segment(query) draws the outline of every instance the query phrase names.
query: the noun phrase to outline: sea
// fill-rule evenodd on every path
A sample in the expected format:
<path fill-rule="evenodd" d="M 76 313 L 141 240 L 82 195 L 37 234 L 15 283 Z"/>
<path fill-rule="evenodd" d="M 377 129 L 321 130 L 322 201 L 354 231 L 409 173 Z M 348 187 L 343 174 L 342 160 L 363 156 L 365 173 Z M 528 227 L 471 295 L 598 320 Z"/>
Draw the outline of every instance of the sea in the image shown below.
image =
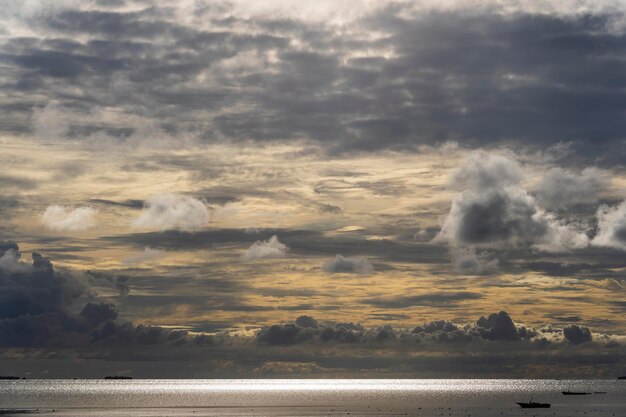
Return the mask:
<path fill-rule="evenodd" d="M 14 380 L 0 381 L 0 415 L 81 416 L 151 417 L 162 416 L 437 416 L 509 416 L 626 417 L 626 380 L 434 379 L 294 379 L 164 380 L 139 379 L 127 380 L 49 380 Z M 522 409 L 515 402 L 530 402 L 551 403 L 551 408 L 535 409 Z M 562 391 L 585 392 L 589 395 L 563 395 Z"/>

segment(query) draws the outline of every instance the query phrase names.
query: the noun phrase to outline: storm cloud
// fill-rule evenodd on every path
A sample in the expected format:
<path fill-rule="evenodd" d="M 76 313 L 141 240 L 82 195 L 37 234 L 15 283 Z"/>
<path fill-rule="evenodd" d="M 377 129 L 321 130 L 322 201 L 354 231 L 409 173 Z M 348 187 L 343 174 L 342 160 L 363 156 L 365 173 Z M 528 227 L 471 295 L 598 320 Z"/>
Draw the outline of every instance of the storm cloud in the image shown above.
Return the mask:
<path fill-rule="evenodd" d="M 486 248 L 505 247 L 531 247 L 550 252 L 556 252 L 584 248 L 590 243 L 587 235 L 577 229 L 575 225 L 565 223 L 539 206 L 536 200 L 521 185 L 521 169 L 516 161 L 502 155 L 477 151 L 455 172 L 453 184 L 464 190 L 453 199 L 451 208 L 435 241 L 443 241 L 453 246 Z"/>
<path fill-rule="evenodd" d="M 442 142 L 451 138 L 473 145 L 518 140 L 544 148 L 559 142 L 584 141 L 586 150 L 577 155 L 582 160 L 593 154 L 601 164 L 617 164 L 616 155 L 623 151 L 623 62 L 619 57 L 626 40 L 604 8 L 596 7 L 593 15 L 541 13 L 511 5 L 509 14 L 486 7 L 482 13 L 465 11 L 462 5 L 426 11 L 409 2 L 368 8 L 343 21 L 348 31 L 300 16 L 287 19 L 243 9 L 227 2 L 221 8 L 199 3 L 183 9 L 153 1 L 144 8 L 138 7 L 83 5 L 49 7 L 43 15 L 14 9 L 12 17 L 31 28 L 31 36 L 23 37 L 8 31 L 1 51 L 6 75 L 5 91 L 20 93 L 5 95 L 2 104 L 8 121 L 0 125 L 11 131 L 37 130 L 43 138 L 75 138 L 85 134 L 95 141 L 114 143 L 140 137 L 173 138 L 175 144 L 190 134 L 203 141 L 252 139 L 260 142 L 304 138 L 322 143 L 337 151 L 370 151 L 382 148 L 413 149 L 418 145 Z M 116 121 L 109 112 L 114 107 L 128 115 Z M 68 94 L 74 84 L 83 90 L 81 95 Z M 30 116 L 34 111 L 36 126 L 30 126 Z M 199 15 L 207 25 L 197 25 Z"/>

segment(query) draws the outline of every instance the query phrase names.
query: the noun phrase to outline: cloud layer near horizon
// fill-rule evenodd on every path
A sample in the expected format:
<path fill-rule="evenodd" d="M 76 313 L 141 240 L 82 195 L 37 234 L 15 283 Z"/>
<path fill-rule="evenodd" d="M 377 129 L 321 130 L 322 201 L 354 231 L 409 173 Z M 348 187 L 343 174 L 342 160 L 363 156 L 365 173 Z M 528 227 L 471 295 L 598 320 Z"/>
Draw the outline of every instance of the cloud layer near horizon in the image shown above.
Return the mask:
<path fill-rule="evenodd" d="M 280 348 L 292 347 L 291 361 L 314 367 L 320 375 L 349 375 L 362 373 L 362 364 L 346 362 L 338 367 L 323 360 L 330 348 L 333 352 L 330 357 L 338 357 L 356 351 L 368 352 L 367 360 L 377 364 L 377 372 L 401 375 L 418 371 L 433 372 L 425 363 L 414 363 L 403 371 L 393 370 L 396 361 L 387 362 L 388 351 L 395 351 L 399 360 L 417 348 L 422 359 L 433 360 L 442 350 L 453 356 L 461 352 L 472 352 L 471 360 L 466 359 L 466 371 L 473 375 L 493 375 L 493 368 L 501 362 L 494 354 L 513 353 L 529 362 L 519 368 L 517 375 L 523 375 L 545 355 L 550 357 L 572 355 L 577 358 L 576 368 L 593 365 L 596 369 L 595 376 L 611 375 L 606 361 L 622 363 L 626 360 L 626 335 L 594 334 L 589 328 L 575 324 L 560 328 L 549 326 L 538 329 L 514 322 L 506 311 L 482 316 L 475 322 L 460 324 L 441 319 L 408 328 L 395 328 L 389 325 L 369 329 L 358 323 L 319 321 L 309 316 L 301 316 L 292 322 L 258 327 L 245 333 L 228 331 L 207 335 L 194 335 L 186 331 L 139 325 L 120 320 L 114 306 L 97 300 L 77 275 L 55 270 L 49 260 L 35 253 L 28 269 L 15 269 L 0 260 L 0 293 L 2 297 L 0 312 L 0 343 L 4 348 L 67 349 L 55 360 L 72 357 L 82 359 L 81 348 L 89 347 L 89 359 L 116 359 L 115 348 L 124 348 L 129 365 L 137 360 L 138 351 L 147 352 L 155 363 L 182 354 L 186 361 L 201 360 L 203 352 L 211 352 L 215 368 L 227 362 L 236 368 L 222 371 L 203 367 L 198 371 L 227 375 L 233 372 L 260 373 L 245 363 L 266 367 L 264 373 L 271 375 L 286 375 L 274 356 L 281 353 Z M 20 256 L 16 245 L 3 243 L 2 261 L 8 255 L 16 259 Z M 87 301 L 83 300 L 78 314 L 70 312 L 70 307 L 87 294 Z M 155 368 L 167 375 L 179 375 L 176 371 L 157 364 Z M 559 375 L 575 373 L 574 369 L 564 365 L 559 369 Z M 454 372 L 452 364 L 438 369 L 439 374 Z M 606 355 L 603 363 L 594 359 L 600 350 Z M 6 349 L 1 359 L 9 358 L 12 352 Z M 63 375 L 62 371 L 55 371 L 53 375 Z M 550 375 L 551 370 L 537 375 Z"/>

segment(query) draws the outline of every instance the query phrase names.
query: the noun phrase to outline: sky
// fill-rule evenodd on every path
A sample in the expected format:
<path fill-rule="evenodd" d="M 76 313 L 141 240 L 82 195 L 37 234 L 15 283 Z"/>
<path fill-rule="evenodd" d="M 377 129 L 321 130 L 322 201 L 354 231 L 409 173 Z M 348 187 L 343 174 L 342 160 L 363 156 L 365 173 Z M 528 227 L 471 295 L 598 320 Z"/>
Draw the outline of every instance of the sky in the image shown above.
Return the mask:
<path fill-rule="evenodd" d="M 412 1 L 210 1 L 108 0 L 71 1 L 0 0 L 0 313 L 0 370 L 29 377 L 100 377 L 111 373 L 139 377 L 560 377 L 613 378 L 626 372 L 626 3 L 620 0 L 543 2 L 538 0 Z"/>

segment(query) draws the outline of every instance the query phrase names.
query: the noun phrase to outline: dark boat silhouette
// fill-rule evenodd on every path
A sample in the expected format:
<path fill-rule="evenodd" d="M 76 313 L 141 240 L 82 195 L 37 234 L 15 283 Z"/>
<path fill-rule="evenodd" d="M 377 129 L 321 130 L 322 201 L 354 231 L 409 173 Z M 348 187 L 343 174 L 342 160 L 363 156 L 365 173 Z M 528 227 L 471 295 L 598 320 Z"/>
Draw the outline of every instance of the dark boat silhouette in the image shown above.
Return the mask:
<path fill-rule="evenodd" d="M 550 408 L 552 404 L 548 403 L 542 403 L 534 402 L 531 398 L 531 401 L 527 403 L 523 402 L 517 402 L 518 405 L 522 408 Z"/>
<path fill-rule="evenodd" d="M 621 376 L 616 379 L 620 380 L 626 380 L 626 376 Z"/>
<path fill-rule="evenodd" d="M 562 394 L 565 395 L 579 395 L 577 396 L 584 395 L 591 395 L 591 393 L 589 392 L 579 392 L 571 391 L 567 390 L 569 391 L 562 391 Z"/>
<path fill-rule="evenodd" d="M 21 379 L 20 377 L 16 376 L 0 376 L 0 380 L 17 380 Z"/>
<path fill-rule="evenodd" d="M 129 376 L 121 376 L 116 375 L 112 376 L 105 376 L 104 380 L 129 380 L 133 378 Z"/>

